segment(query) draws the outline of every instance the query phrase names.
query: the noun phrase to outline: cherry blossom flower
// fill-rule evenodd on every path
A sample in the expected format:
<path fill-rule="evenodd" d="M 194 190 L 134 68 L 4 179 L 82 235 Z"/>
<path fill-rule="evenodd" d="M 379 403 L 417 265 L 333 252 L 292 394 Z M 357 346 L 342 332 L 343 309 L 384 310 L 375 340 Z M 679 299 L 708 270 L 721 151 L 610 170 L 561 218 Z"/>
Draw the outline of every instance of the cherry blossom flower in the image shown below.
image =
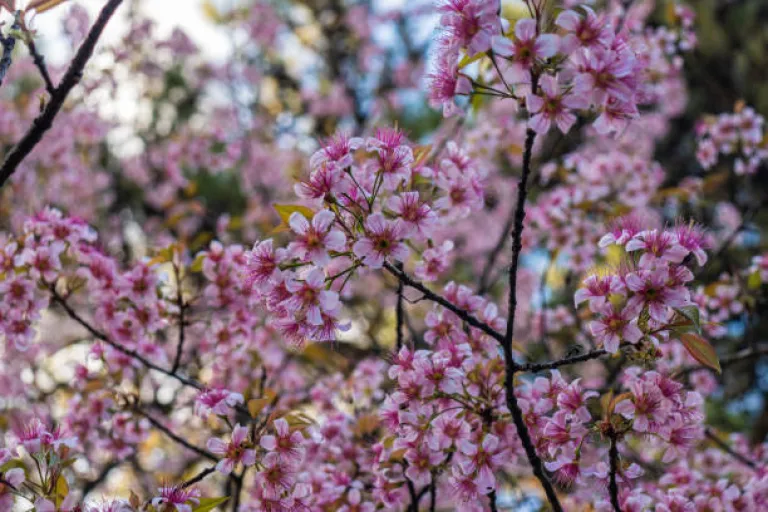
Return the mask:
<path fill-rule="evenodd" d="M 198 505 L 201 494 L 200 490 L 193 488 L 184 488 L 177 486 L 165 486 L 158 489 L 160 496 L 154 497 L 151 501 L 153 507 L 158 507 L 162 505 L 178 512 L 193 512 L 193 505 Z"/>
<path fill-rule="evenodd" d="M 244 400 L 242 394 L 229 391 L 225 389 L 211 389 L 202 391 L 196 398 L 194 410 L 195 414 L 201 417 L 206 417 L 211 414 L 220 415 L 226 415 L 230 413 L 232 409 L 238 405 L 242 405 Z"/>
<path fill-rule="evenodd" d="M 231 439 L 228 443 L 216 438 L 209 439 L 207 443 L 207 447 L 210 452 L 223 457 L 216 465 L 216 469 L 221 473 L 226 475 L 230 474 L 238 463 L 242 463 L 245 466 L 253 465 L 256 461 L 256 452 L 251 448 L 247 448 L 249 433 L 248 427 L 237 424 L 233 429 Z"/>
<path fill-rule="evenodd" d="M 543 96 L 531 94 L 526 97 L 526 105 L 532 117 L 529 122 L 529 127 L 541 135 L 548 132 L 553 121 L 561 132 L 567 133 L 576 121 L 576 117 L 572 110 L 587 108 L 587 103 L 584 98 L 568 92 L 561 92 L 556 78 L 546 74 L 541 80 L 540 86 Z"/>
<path fill-rule="evenodd" d="M 283 418 L 278 418 L 274 423 L 276 435 L 266 435 L 261 437 L 260 442 L 261 447 L 273 453 L 277 453 L 288 462 L 300 462 L 303 455 L 303 449 L 302 444 L 304 439 L 302 435 L 299 431 L 295 431 L 291 432 L 287 421 Z"/>
<path fill-rule="evenodd" d="M 365 236 L 356 242 L 353 247 L 353 253 L 371 268 L 381 268 L 385 260 L 389 258 L 403 262 L 409 253 L 408 247 L 401 241 L 407 235 L 407 227 L 400 218 L 393 221 L 387 220 L 381 213 L 376 213 L 368 217 L 365 224 Z"/>
<path fill-rule="evenodd" d="M 326 265 L 330 259 L 328 251 L 342 251 L 345 247 L 346 237 L 342 232 L 332 227 L 336 216 L 329 210 L 323 210 L 314 214 L 311 224 L 300 212 L 293 212 L 289 219 L 289 224 L 292 230 L 297 236 L 287 249 L 290 253 L 300 258 L 305 258 L 317 265 L 322 266 Z"/>
<path fill-rule="evenodd" d="M 525 18 L 517 21 L 514 31 L 515 35 L 514 42 L 503 36 L 495 36 L 492 40 L 492 47 L 494 53 L 504 57 L 511 57 L 526 69 L 530 69 L 536 59 L 542 60 L 554 56 L 558 49 L 558 37 L 553 34 L 537 34 L 536 21 L 530 18 Z"/>

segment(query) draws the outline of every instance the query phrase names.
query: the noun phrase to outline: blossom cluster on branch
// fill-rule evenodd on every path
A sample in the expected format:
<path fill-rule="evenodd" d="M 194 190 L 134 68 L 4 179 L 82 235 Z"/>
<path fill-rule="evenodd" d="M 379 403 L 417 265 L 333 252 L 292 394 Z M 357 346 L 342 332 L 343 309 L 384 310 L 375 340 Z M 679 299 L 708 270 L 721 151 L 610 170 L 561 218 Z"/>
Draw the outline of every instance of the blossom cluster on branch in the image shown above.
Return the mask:
<path fill-rule="evenodd" d="M 63 16 L 63 33 L 73 57 L 66 69 L 45 63 L 31 19 L 18 17 L 15 2 L 0 1 L 1 16 L 15 15 L 14 28 L 0 24 L 3 48 L 19 39 L 29 55 L 4 55 L 0 99 L 0 428 L 0 509 L 42 512 L 378 511 L 598 510 L 603 511 L 759 511 L 768 508 L 768 452 L 757 421 L 750 437 L 731 397 L 754 397 L 761 388 L 761 325 L 768 299 L 768 259 L 763 240 L 767 144 L 763 114 L 739 101 L 729 113 L 676 124 L 689 108 L 686 63 L 699 38 L 693 8 L 676 1 L 443 0 L 388 10 L 361 2 L 242 1 L 225 10 L 206 2 L 206 15 L 231 43 L 226 61 L 209 61 L 196 41 L 179 28 L 160 37 L 155 23 L 132 7 L 126 30 L 88 63 L 104 26 L 121 2 L 108 0 L 95 22 L 75 0 Z M 136 94 L 134 118 L 116 116 L 104 99 Z M 684 170 L 674 170 L 661 147 L 679 137 Z M 422 42 L 414 28 L 437 22 L 437 33 Z M 66 2 L 32 2 L 40 14 Z"/>

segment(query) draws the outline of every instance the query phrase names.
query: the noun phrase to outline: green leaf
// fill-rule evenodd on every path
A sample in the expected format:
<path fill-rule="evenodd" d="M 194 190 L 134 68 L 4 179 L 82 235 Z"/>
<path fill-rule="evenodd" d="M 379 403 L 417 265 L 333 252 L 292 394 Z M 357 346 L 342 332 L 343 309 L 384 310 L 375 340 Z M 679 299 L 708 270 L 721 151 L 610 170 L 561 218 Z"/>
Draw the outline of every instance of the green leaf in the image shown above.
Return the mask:
<path fill-rule="evenodd" d="M 755 271 L 748 276 L 747 284 L 748 290 L 755 290 L 760 288 L 762 284 L 761 276 L 759 271 Z"/>
<path fill-rule="evenodd" d="M 205 254 L 201 252 L 197 254 L 197 255 L 190 266 L 190 271 L 198 273 L 203 271 L 203 263 L 205 258 Z"/>
<path fill-rule="evenodd" d="M 307 207 L 299 205 L 294 205 L 274 204 L 273 207 L 277 212 L 283 222 L 287 224 L 291 215 L 296 212 L 300 213 L 309 220 L 311 220 L 315 213 L 313 210 Z"/>
<path fill-rule="evenodd" d="M 0 466 L 0 473 L 4 473 L 12 469 L 19 468 L 24 469 L 26 473 L 26 468 L 23 461 L 17 459 L 13 459 Z"/>
<path fill-rule="evenodd" d="M 248 400 L 247 407 L 249 412 L 252 418 L 256 418 L 259 414 L 271 401 L 269 398 L 259 398 L 255 399 Z"/>
<path fill-rule="evenodd" d="M 218 506 L 226 502 L 230 497 L 219 497 L 217 498 L 201 498 L 198 505 L 192 509 L 195 512 L 209 512 L 213 510 Z"/>
<path fill-rule="evenodd" d="M 315 214 L 313 210 L 307 207 L 299 205 L 294 205 L 274 204 L 273 206 L 280 217 L 281 220 L 281 224 L 274 228 L 272 232 L 276 233 L 289 230 L 288 223 L 291 215 L 296 212 L 301 214 L 306 218 L 311 221 Z"/>
<path fill-rule="evenodd" d="M 677 309 L 676 310 L 678 313 L 690 321 L 695 330 L 697 334 L 702 334 L 700 319 L 700 312 L 697 306 L 692 305 Z"/>
<path fill-rule="evenodd" d="M 458 69 L 462 69 L 467 66 L 479 60 L 485 56 L 485 53 L 479 52 L 472 56 L 466 55 L 462 58 L 458 65 Z"/>
<path fill-rule="evenodd" d="M 714 370 L 718 373 L 722 373 L 721 367 L 716 353 L 714 349 L 707 340 L 696 334 L 692 333 L 686 333 L 680 336 L 680 340 L 691 356 L 697 361 L 703 365 Z"/>
<path fill-rule="evenodd" d="M 62 503 L 69 493 L 69 489 L 68 484 L 66 480 L 63 475 L 59 475 L 59 476 L 56 482 L 55 491 L 55 503 L 58 509 Z"/>

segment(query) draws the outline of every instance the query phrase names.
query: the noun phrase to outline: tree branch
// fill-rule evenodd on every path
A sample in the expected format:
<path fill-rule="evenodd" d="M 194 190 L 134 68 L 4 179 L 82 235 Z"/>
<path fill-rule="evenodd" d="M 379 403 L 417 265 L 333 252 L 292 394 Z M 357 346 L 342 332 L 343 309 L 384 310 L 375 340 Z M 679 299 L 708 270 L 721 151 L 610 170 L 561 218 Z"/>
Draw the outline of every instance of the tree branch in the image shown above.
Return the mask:
<path fill-rule="evenodd" d="M 730 446 L 719 438 L 708 426 L 705 430 L 705 436 L 715 444 L 719 448 L 730 455 L 735 459 L 755 471 L 758 469 L 758 464 L 745 456 L 737 452 Z"/>
<path fill-rule="evenodd" d="M 406 273 L 385 262 L 383 267 L 406 285 L 419 291 L 425 296 L 423 297 L 444 307 L 458 316 L 464 321 L 471 326 L 479 329 L 500 342 L 504 340 L 504 336 L 466 311 L 458 307 L 445 298 L 432 291 L 421 283 L 412 278 Z"/>
<path fill-rule="evenodd" d="M 190 443 L 186 440 L 173 432 L 143 410 L 137 408 L 134 409 L 137 414 L 145 418 L 156 428 L 164 433 L 165 435 L 178 444 L 192 451 L 205 458 L 214 462 L 218 462 L 218 458 L 211 453 Z"/>
<path fill-rule="evenodd" d="M 610 437 L 610 447 L 609 451 L 610 465 L 610 470 L 609 491 L 611 503 L 615 512 L 621 512 L 619 497 L 619 492 L 617 478 L 619 458 L 616 435 L 613 432 Z"/>
<path fill-rule="evenodd" d="M 574 356 L 546 362 L 542 363 L 537 363 L 517 364 L 518 371 L 523 372 L 532 372 L 532 373 L 559 368 L 559 367 L 566 366 L 583 362 L 598 358 L 609 353 L 603 349 L 597 349 L 586 353 Z"/>
<path fill-rule="evenodd" d="M 157 365 L 153 363 L 134 350 L 125 347 L 113 341 L 106 335 L 95 328 L 78 314 L 55 289 L 55 285 L 50 288 L 53 300 L 60 305 L 70 317 L 83 327 L 95 338 L 100 340 L 126 355 L 130 356 L 138 361 L 148 368 L 160 372 L 173 378 L 185 385 L 195 388 L 199 390 L 205 388 L 202 384 L 193 379 L 185 377 Z"/>
<path fill-rule="evenodd" d="M 52 96 L 56 93 L 56 89 L 51 78 L 44 58 L 38 51 L 35 43 L 30 33 L 26 35 L 26 43 L 35 65 L 38 69 L 43 80 L 47 91 Z"/>
<path fill-rule="evenodd" d="M 433 474 L 429 487 L 429 495 L 430 499 L 429 512 L 436 512 L 436 475 Z"/>
<path fill-rule="evenodd" d="M 491 511 L 492 512 L 496 512 L 498 511 L 497 500 L 497 494 L 495 490 L 493 490 L 487 495 L 489 500 L 489 507 Z"/>
<path fill-rule="evenodd" d="M 196 475 L 190 479 L 182 483 L 180 487 L 183 489 L 191 486 L 203 480 L 207 476 L 215 471 L 215 466 L 211 466 L 204 469 Z"/>
<path fill-rule="evenodd" d="M 403 288 L 404 288 L 403 281 L 399 278 L 397 288 L 396 320 L 396 347 L 398 354 L 403 345 L 404 332 L 403 334 L 404 319 Z M 403 272 L 403 263 L 397 263 L 396 267 L 398 271 Z"/>
<path fill-rule="evenodd" d="M 102 10 L 93 26 L 71 62 L 61 82 L 51 95 L 50 100 L 41 114 L 33 121 L 32 125 L 21 139 L 10 151 L 0 167 L 0 189 L 22 162 L 42 139 L 45 132 L 50 129 L 56 116 L 61 109 L 68 95 L 81 79 L 84 67 L 92 55 L 97 42 L 109 20 L 123 0 L 109 0 Z"/>
<path fill-rule="evenodd" d="M 185 311 L 187 306 L 184 302 L 183 298 L 181 273 L 177 265 L 174 264 L 174 268 L 176 277 L 177 296 L 176 299 L 179 310 L 179 331 L 177 348 L 171 372 L 175 374 L 180 366 L 184 343 L 185 341 Z"/>
<path fill-rule="evenodd" d="M 505 385 L 507 406 L 511 414 L 519 436 L 534 474 L 541 484 L 549 502 L 555 512 L 562 512 L 563 510 L 556 493 L 544 470 L 542 460 L 538 455 L 524 420 L 523 414 L 514 391 L 514 376 L 518 368 L 513 358 L 512 347 L 517 301 L 516 294 L 519 259 L 522 248 L 522 235 L 524 227 L 525 209 L 528 181 L 531 174 L 531 157 L 536 134 L 533 130 L 527 129 L 523 157 L 523 168 L 518 190 L 512 237 L 512 253 L 511 262 L 508 274 L 509 281 L 508 300 L 508 316 L 506 332 L 502 341 L 506 372 Z M 537 83 L 536 76 L 532 78 L 532 91 L 536 90 Z"/>

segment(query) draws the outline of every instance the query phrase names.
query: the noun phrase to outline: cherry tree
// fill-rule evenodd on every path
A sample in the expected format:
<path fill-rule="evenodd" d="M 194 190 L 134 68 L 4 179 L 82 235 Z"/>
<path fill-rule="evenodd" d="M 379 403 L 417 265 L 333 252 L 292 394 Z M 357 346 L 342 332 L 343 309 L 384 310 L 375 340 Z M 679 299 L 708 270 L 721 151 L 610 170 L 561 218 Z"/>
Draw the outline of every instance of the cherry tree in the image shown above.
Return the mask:
<path fill-rule="evenodd" d="M 697 11 L 679 1 L 444 0 L 392 7 L 366 2 L 202 2 L 209 23 L 227 44 L 226 59 L 209 57 L 205 43 L 178 28 L 163 33 L 138 1 L 105 0 L 94 20 L 78 1 L 2 1 L 0 71 L 0 379 L 0 501 L 1 509 L 69 512 L 604 510 L 608 511 L 761 510 L 768 508 L 765 428 L 736 421 L 735 405 L 759 394 L 768 346 L 761 342 L 768 274 L 762 238 L 768 135 L 761 109 L 738 94 L 724 111 L 702 111 L 696 107 Z M 44 59 L 46 35 L 34 27 L 49 12 L 59 12 L 70 61 L 60 66 Z M 100 42 L 115 15 L 127 20 L 125 32 Z"/>

